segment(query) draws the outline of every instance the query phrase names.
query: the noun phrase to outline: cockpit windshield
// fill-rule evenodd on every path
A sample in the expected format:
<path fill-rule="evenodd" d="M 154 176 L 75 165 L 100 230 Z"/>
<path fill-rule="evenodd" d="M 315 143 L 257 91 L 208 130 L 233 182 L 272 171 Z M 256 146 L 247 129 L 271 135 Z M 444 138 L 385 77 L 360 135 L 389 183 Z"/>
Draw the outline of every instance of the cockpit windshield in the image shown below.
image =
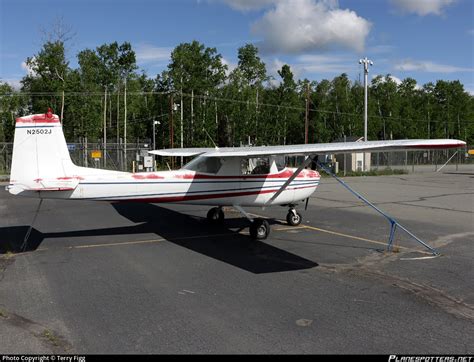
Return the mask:
<path fill-rule="evenodd" d="M 183 169 L 189 170 L 201 173 L 205 173 L 216 174 L 218 173 L 222 165 L 222 160 L 218 157 L 213 157 L 199 156 L 185 165 Z"/>

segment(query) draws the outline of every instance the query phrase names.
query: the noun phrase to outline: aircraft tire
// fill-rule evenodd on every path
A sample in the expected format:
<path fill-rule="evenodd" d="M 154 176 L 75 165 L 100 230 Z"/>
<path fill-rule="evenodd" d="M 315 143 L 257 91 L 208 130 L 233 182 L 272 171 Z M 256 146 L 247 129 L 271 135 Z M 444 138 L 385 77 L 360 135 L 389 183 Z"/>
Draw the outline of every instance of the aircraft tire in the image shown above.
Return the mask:
<path fill-rule="evenodd" d="M 302 215 L 297 212 L 293 213 L 292 211 L 289 211 L 286 218 L 288 224 L 292 226 L 297 226 L 301 223 L 302 219 Z"/>
<path fill-rule="evenodd" d="M 267 220 L 263 219 L 256 219 L 251 223 L 250 228 L 250 235 L 252 239 L 257 240 L 265 240 L 268 236 L 270 232 L 270 226 Z"/>
<path fill-rule="evenodd" d="M 217 207 L 213 207 L 215 208 L 212 208 L 208 211 L 207 216 L 208 221 L 214 224 L 222 223 L 224 219 L 224 213 L 221 208 Z"/>

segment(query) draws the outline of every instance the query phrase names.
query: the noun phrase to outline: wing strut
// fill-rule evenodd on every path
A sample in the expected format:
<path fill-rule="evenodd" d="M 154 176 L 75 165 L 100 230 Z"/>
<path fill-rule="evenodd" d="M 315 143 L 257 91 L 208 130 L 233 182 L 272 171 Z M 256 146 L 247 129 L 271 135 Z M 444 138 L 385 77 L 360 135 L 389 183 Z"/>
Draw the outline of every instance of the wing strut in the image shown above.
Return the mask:
<path fill-rule="evenodd" d="M 304 168 L 308 166 L 313 160 L 313 156 L 306 156 L 306 158 L 302 164 L 292 175 L 270 199 L 265 203 L 264 207 L 272 203 L 287 187 L 301 172 Z"/>
<path fill-rule="evenodd" d="M 397 227 L 404 231 L 422 245 L 429 250 L 435 257 L 440 255 L 438 251 L 430 246 L 415 235 L 403 226 L 397 221 L 392 217 L 381 210 L 359 193 L 354 190 L 338 177 L 333 173 L 326 167 L 319 162 L 317 162 L 317 165 L 328 174 L 334 178 L 343 186 L 362 201 L 382 215 L 390 222 L 391 226 L 387 250 L 390 251 L 393 249 L 393 243 L 395 232 Z"/>

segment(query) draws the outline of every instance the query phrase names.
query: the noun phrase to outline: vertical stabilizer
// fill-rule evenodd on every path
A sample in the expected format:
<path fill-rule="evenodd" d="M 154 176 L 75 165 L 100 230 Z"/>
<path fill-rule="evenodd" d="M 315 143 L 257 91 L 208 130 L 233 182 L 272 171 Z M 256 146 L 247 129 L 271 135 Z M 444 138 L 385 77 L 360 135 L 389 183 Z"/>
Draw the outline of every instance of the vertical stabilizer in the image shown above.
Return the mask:
<path fill-rule="evenodd" d="M 59 184 L 62 180 L 66 180 L 74 171 L 74 165 L 71 160 L 63 132 L 61 123 L 58 116 L 49 111 L 45 114 L 41 114 L 33 115 L 17 118 L 14 139 L 12 163 L 10 181 L 10 192 L 14 193 L 18 193 L 24 190 L 44 190 L 50 188 L 60 189 Z M 55 186 L 51 188 L 51 183 L 57 181 Z"/>

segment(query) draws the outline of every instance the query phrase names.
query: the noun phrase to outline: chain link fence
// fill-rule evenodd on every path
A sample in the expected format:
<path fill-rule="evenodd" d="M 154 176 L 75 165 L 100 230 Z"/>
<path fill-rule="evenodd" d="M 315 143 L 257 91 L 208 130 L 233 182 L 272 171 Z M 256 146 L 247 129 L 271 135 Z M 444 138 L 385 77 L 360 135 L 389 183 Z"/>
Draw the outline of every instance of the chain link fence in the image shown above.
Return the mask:
<path fill-rule="evenodd" d="M 391 152 L 380 152 L 371 154 L 371 170 L 378 170 L 386 168 L 393 169 L 399 169 L 404 170 L 410 173 L 421 172 L 454 171 L 468 170 L 474 171 L 474 157 L 468 155 L 466 149 L 449 149 L 447 150 L 413 151 Z"/>

